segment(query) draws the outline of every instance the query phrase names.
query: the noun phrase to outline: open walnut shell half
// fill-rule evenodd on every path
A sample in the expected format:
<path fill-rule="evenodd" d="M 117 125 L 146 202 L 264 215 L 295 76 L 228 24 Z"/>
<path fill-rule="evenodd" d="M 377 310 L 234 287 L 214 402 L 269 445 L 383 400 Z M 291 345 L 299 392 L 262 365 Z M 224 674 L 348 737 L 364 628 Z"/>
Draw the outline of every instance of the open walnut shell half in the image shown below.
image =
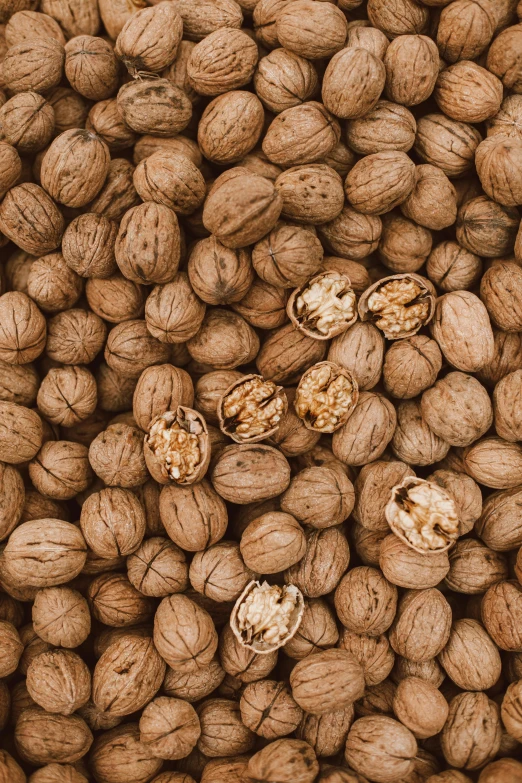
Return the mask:
<path fill-rule="evenodd" d="M 392 488 L 390 500 L 385 509 L 386 518 L 391 529 L 403 542 L 416 551 L 423 554 L 438 553 L 448 550 L 457 540 L 459 533 L 459 519 L 455 503 L 448 493 L 438 484 L 412 476 L 407 476 L 402 483 Z"/>
<path fill-rule="evenodd" d="M 335 271 L 325 271 L 313 277 L 309 281 L 292 292 L 287 305 L 287 313 L 294 326 L 309 337 L 320 340 L 327 340 L 347 330 L 357 319 L 357 311 L 356 296 L 351 286 L 350 280 L 347 276 Z"/>
<path fill-rule="evenodd" d="M 230 624 L 233 632 L 241 644 L 259 654 L 267 654 L 283 646 L 295 635 L 301 623 L 304 610 L 304 599 L 299 589 L 293 585 L 270 585 L 266 582 L 251 581 L 237 600 L 231 615 Z"/>
<path fill-rule="evenodd" d="M 395 275 L 381 279 L 366 290 L 359 300 L 359 315 L 363 321 L 372 321 L 384 334 L 387 339 L 392 340 L 401 339 L 413 336 L 432 319 L 435 308 L 435 295 L 429 281 L 418 275 L 412 273 Z"/>
<path fill-rule="evenodd" d="M 245 375 L 229 386 L 220 399 L 217 411 L 221 431 L 237 443 L 255 443 L 271 436 L 276 432 L 282 419 L 288 408 L 288 402 L 282 388 L 271 381 L 267 381 L 260 375 Z"/>
<path fill-rule="evenodd" d="M 207 471 L 210 460 L 210 439 L 205 421 L 201 414 L 190 408 L 180 406 L 174 411 L 169 411 L 154 418 L 144 439 L 144 455 L 147 467 L 153 478 L 160 484 L 176 483 L 181 486 L 188 486 L 201 480 Z"/>
<path fill-rule="evenodd" d="M 307 428 L 316 432 L 327 433 L 333 433 L 346 423 L 356 406 L 359 395 L 358 384 L 350 372 L 341 366 L 329 361 L 323 361 L 314 365 L 303 374 L 300 380 L 295 394 L 294 405 L 297 414 Z"/>

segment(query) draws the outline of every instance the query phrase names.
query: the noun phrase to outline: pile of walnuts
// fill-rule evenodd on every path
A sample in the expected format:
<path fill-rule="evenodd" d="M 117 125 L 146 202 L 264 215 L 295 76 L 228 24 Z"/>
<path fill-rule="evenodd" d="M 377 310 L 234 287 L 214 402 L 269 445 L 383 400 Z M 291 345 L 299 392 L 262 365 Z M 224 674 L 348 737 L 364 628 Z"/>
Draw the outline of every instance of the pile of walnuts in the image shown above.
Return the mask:
<path fill-rule="evenodd" d="M 0 783 L 522 783 L 522 1 L 512 0 L 0 0 Z"/>

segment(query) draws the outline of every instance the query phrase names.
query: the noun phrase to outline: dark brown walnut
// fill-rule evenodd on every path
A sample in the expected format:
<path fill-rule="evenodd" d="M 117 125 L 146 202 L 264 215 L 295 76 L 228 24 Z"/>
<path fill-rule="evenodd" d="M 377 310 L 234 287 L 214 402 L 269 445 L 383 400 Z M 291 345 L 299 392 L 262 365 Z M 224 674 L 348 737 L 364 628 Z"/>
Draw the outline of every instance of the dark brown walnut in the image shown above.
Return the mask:
<path fill-rule="evenodd" d="M 48 334 L 46 348 L 47 356 L 52 360 L 69 364 L 89 364 L 103 348 L 107 332 L 106 327 L 101 318 L 91 311 L 82 309 L 72 309 L 58 314 L 48 321 Z"/>
<path fill-rule="evenodd" d="M 501 106 L 503 95 L 502 82 L 495 76 L 484 68 L 469 60 L 462 60 L 442 70 L 438 78 L 434 94 L 436 101 L 441 111 L 452 119 L 460 122 L 475 123 L 483 122 L 496 114 Z"/>
<path fill-rule="evenodd" d="M 397 604 L 397 588 L 386 580 L 381 571 L 365 566 L 359 566 L 348 572 L 340 582 L 335 592 L 335 606 L 338 617 L 342 623 L 348 630 L 373 636 L 379 636 L 389 628 L 395 615 Z"/>
<path fill-rule="evenodd" d="M 144 596 L 131 585 L 124 575 L 119 573 L 103 572 L 94 578 L 89 585 L 87 592 L 87 596 L 91 613 L 95 619 L 113 628 L 125 628 L 149 621 L 154 613 L 155 604 L 153 600 Z M 150 635 L 150 627 L 147 635 Z"/>
<path fill-rule="evenodd" d="M 260 375 L 247 375 L 235 380 L 223 393 L 218 403 L 217 410 L 217 415 L 221 430 L 237 443 L 251 443 L 259 441 L 274 435 L 287 408 L 287 400 L 280 387 L 276 386 L 272 381 L 265 381 Z"/>
<path fill-rule="evenodd" d="M 302 709 L 309 713 L 319 715 L 346 707 L 362 696 L 365 688 L 364 677 L 362 668 L 351 653 L 340 649 L 331 649 L 323 652 L 319 652 L 299 662 L 293 669 L 290 676 L 290 683 L 292 690 L 292 696 Z"/>
<path fill-rule="evenodd" d="M 68 207 L 82 207 L 89 203 L 98 193 L 103 185 L 108 173 L 110 158 L 109 150 L 103 141 L 95 135 L 85 130 L 70 130 L 63 133 L 55 139 L 45 154 L 40 174 L 42 185 L 52 198 Z"/>
<path fill-rule="evenodd" d="M 255 270 L 263 281 L 273 286 L 286 289 L 303 285 L 312 277 L 319 272 L 323 258 L 323 249 L 319 240 L 313 233 L 304 227 L 278 222 L 267 235 L 254 246 L 252 254 L 252 262 Z"/>
<path fill-rule="evenodd" d="M 133 410 L 135 420 L 142 430 L 147 431 L 153 419 L 158 415 L 163 414 L 170 410 L 175 410 L 179 405 L 192 406 L 194 399 L 194 391 L 191 378 L 185 370 L 168 364 L 146 368 L 142 374 L 134 391 Z"/>
<path fill-rule="evenodd" d="M 355 520 L 369 530 L 389 532 L 389 528 L 385 513 L 385 508 L 388 503 L 392 488 L 400 483 L 409 475 L 413 475 L 412 469 L 404 463 L 392 460 L 388 461 L 376 461 L 366 465 L 362 468 L 355 482 L 355 503 L 353 514 Z"/>
<path fill-rule="evenodd" d="M 447 674 L 459 688 L 469 691 L 483 691 L 493 686 L 499 678 L 501 673 L 501 661 L 498 649 L 480 623 L 470 619 L 463 619 L 454 621 L 447 644 L 438 656 L 439 662 Z"/>
<path fill-rule="evenodd" d="M 88 545 L 98 556 L 108 558 L 131 554 L 139 547 L 145 533 L 145 516 L 141 505 L 137 497 L 129 490 L 113 487 L 104 489 L 89 496 L 82 506 L 80 522 L 81 528 Z"/>
<path fill-rule="evenodd" d="M 215 182 L 208 195 L 203 208 L 203 221 L 205 228 L 227 247 L 233 248 L 244 247 L 259 240 L 275 226 L 282 208 L 282 201 L 272 182 L 264 177 L 249 172 L 245 169 L 238 167 L 221 175 Z M 0 208 L 0 224 L 1 224 L 2 212 Z"/>
<path fill-rule="evenodd" d="M 253 75 L 258 59 L 258 50 L 254 41 L 244 31 L 231 28 L 221 28 L 211 33 L 195 46 L 190 55 L 187 65 L 187 73 L 189 84 L 197 93 L 209 96 L 218 95 L 236 89 L 249 83 Z"/>
<path fill-rule="evenodd" d="M 334 55 L 328 64 L 324 75 L 322 87 L 322 98 L 325 106 L 332 114 L 343 119 L 356 119 L 364 116 L 374 108 L 382 93 L 386 78 L 386 70 L 383 61 L 364 48 L 345 48 Z"/>
<path fill-rule="evenodd" d="M 2 67 L 3 81 L 10 91 L 17 93 L 32 91 L 40 93 L 55 87 L 60 83 L 63 73 L 65 54 L 63 45 L 51 37 L 43 37 L 39 39 L 31 39 L 9 48 L 3 60 Z"/>
<path fill-rule="evenodd" d="M 173 542 L 166 538 L 158 536 L 146 539 L 138 549 L 128 558 L 127 565 L 128 578 L 132 585 L 142 593 L 149 596 L 162 598 L 167 595 L 184 590 L 188 585 L 188 570 L 184 553 Z"/>
<path fill-rule="evenodd" d="M 338 122 L 323 105 L 317 102 L 310 101 L 283 111 L 271 122 L 262 144 L 263 151 L 272 163 L 286 167 L 312 163 L 320 160 L 331 153 L 340 139 L 340 127 Z"/>
<path fill-rule="evenodd" d="M 501 727 L 498 706 L 483 693 L 464 692 L 459 694 L 452 699 L 450 703 L 449 715 L 441 735 L 441 748 L 447 762 L 452 765 L 469 770 L 480 768 L 493 759 L 499 750 L 501 738 Z"/>
<path fill-rule="evenodd" d="M 383 228 L 378 250 L 378 256 L 383 265 L 394 273 L 408 273 L 415 272 L 423 266 L 432 248 L 432 234 L 428 229 L 400 214 L 392 212 L 383 216 Z"/>
<path fill-rule="evenodd" d="M 44 312 L 52 313 L 72 307 L 81 295 L 83 286 L 81 279 L 65 262 L 61 253 L 52 253 L 35 260 L 31 267 L 27 280 L 27 293 Z"/>
<path fill-rule="evenodd" d="M 93 101 L 99 101 L 107 99 L 116 92 L 119 82 L 119 65 L 112 46 L 102 38 L 84 35 L 73 37 L 65 46 L 65 74 L 70 84 L 76 92 Z"/>
<path fill-rule="evenodd" d="M 145 322 L 147 330 L 158 344 L 163 344 L 164 351 L 171 344 L 185 343 L 190 338 L 196 338 L 205 322 L 205 306 L 198 298 L 191 287 L 187 274 L 180 271 L 170 282 L 163 285 L 155 286 L 148 298 L 145 305 Z M 162 360 L 169 359 L 166 352 Z M 207 320 L 211 319 L 210 313 Z"/>
<path fill-rule="evenodd" d="M 425 5 L 419 5 L 413 0 L 394 0 L 391 4 L 384 0 L 369 0 L 368 9 L 368 16 L 372 25 L 385 33 L 389 38 L 393 39 L 400 35 L 424 33 L 428 26 L 429 12 Z"/>
<path fill-rule="evenodd" d="M 435 246 L 429 256 L 427 261 L 426 272 L 429 279 L 446 293 L 466 289 L 472 289 L 479 280 L 482 272 L 482 262 L 479 256 L 463 247 L 453 240 L 446 240 Z"/>
<path fill-rule="evenodd" d="M 345 182 L 345 192 L 348 200 L 354 209 L 364 214 L 379 215 L 389 211 L 403 202 L 411 193 L 415 185 L 415 166 L 410 158 L 404 152 L 393 150 L 388 150 L 366 156 L 355 165 L 348 175 Z"/>
<path fill-rule="evenodd" d="M 400 208 L 404 215 L 420 225 L 432 230 L 441 230 L 453 224 L 457 216 L 457 205 L 455 189 L 445 173 L 437 167 L 430 164 L 424 164 L 416 167 L 416 182 L 413 190 L 406 200 L 401 204 Z"/>
<path fill-rule="evenodd" d="M 41 256 L 56 249 L 60 243 L 64 228 L 64 220 L 60 211 L 54 202 L 40 186 L 27 182 L 9 189 L 0 206 L 0 231 L 18 246 L 32 255 Z"/>
<path fill-rule="evenodd" d="M 109 333 L 104 353 L 105 360 L 112 369 L 125 376 L 136 378 L 149 366 L 165 363 L 169 357 L 169 348 L 153 336 L 148 328 L 146 320 L 136 320 L 125 321 L 116 325 Z"/>
<path fill-rule="evenodd" d="M 202 595 L 219 602 L 228 602 L 235 601 L 243 591 L 245 587 L 256 575 L 253 571 L 246 566 L 241 556 L 238 543 L 230 541 L 221 541 L 204 551 L 195 554 L 190 566 L 189 575 L 190 583 L 195 590 Z"/>
<path fill-rule="evenodd" d="M 341 177 L 332 167 L 323 163 L 317 163 L 304 166 L 293 167 L 279 175 L 275 183 L 276 187 L 283 201 L 282 216 L 286 219 L 318 225 L 330 222 L 339 216 L 344 204 L 344 194 Z"/>
<path fill-rule="evenodd" d="M 95 378 L 86 367 L 67 367 L 60 368 L 52 368 L 44 378 L 38 391 L 37 402 L 38 408 L 45 417 L 52 423 L 66 427 L 70 427 L 87 418 L 94 413 L 97 402 L 97 391 Z"/>
<path fill-rule="evenodd" d="M 80 656 L 69 650 L 49 650 L 34 658 L 28 668 L 26 682 L 29 694 L 38 705 L 50 713 L 58 713 L 64 715 L 70 715 L 84 705 L 89 700 L 91 689 L 91 675 L 89 669 Z"/>
<path fill-rule="evenodd" d="M 121 222 L 114 249 L 116 261 L 120 270 L 125 277 L 138 284 L 160 284 L 170 282 L 177 274 L 180 258 L 180 232 L 177 218 L 172 209 L 162 204 L 148 201 L 127 211 Z"/>
<path fill-rule="evenodd" d="M 484 593 L 491 585 L 508 578 L 507 561 L 503 555 L 490 549 L 480 541 L 472 539 L 463 539 L 456 544 L 450 555 L 450 571 L 445 580 L 449 588 L 455 592 L 473 595 Z"/>
<path fill-rule="evenodd" d="M 449 177 L 457 177 L 468 172 L 473 168 L 475 151 L 483 138 L 477 129 L 466 122 L 460 122 L 453 120 L 441 113 L 432 113 L 424 116 L 418 120 L 414 149 L 424 162 L 439 167 Z"/>
<path fill-rule="evenodd" d="M 214 163 L 225 165 L 238 162 L 255 147 L 260 137 L 263 127 L 265 115 L 262 103 L 254 94 L 246 91 L 234 90 L 219 96 L 209 103 L 202 116 L 198 126 L 198 140 L 199 146 L 205 158 Z"/>
<path fill-rule="evenodd" d="M 520 619 L 522 611 L 522 589 L 520 583 L 515 581 L 501 581 L 489 588 L 482 600 L 481 610 L 482 620 L 489 634 L 500 649 L 510 652 L 522 652 L 522 636 L 520 632 Z"/>
<path fill-rule="evenodd" d="M 424 739 L 438 734 L 442 729 L 447 718 L 449 709 L 447 701 L 439 690 L 433 685 L 419 678 L 406 678 L 399 683 L 393 701 L 393 707 L 396 717 L 419 739 Z"/>
<path fill-rule="evenodd" d="M 351 482 L 342 470 L 333 465 L 319 465 L 305 468 L 294 476 L 289 487 L 281 498 L 281 506 L 282 510 L 293 515 L 304 525 L 319 529 L 328 528 L 339 525 L 349 517 L 354 505 L 354 490 Z"/>
<path fill-rule="evenodd" d="M 89 449 L 89 461 L 94 471 L 107 486 L 116 486 L 124 488 L 136 487 L 144 483 L 149 478 L 143 454 L 143 433 L 136 428 L 125 424 L 112 424 L 99 434 L 91 443 Z"/>
<path fill-rule="evenodd" d="M 418 105 L 429 98 L 433 91 L 439 74 L 440 60 L 436 44 L 432 39 L 424 35 L 403 35 L 394 39 L 389 46 L 384 57 L 384 63 L 386 71 L 386 93 L 388 98 L 398 104 L 406 106 Z"/>
<path fill-rule="evenodd" d="M 138 136 L 129 128 L 125 124 L 119 112 L 116 98 L 110 98 L 94 104 L 90 111 L 85 125 L 86 129 L 97 134 L 107 145 L 112 152 L 118 151 L 132 147 Z"/>
<path fill-rule="evenodd" d="M 487 62 L 487 68 L 499 78 L 507 89 L 520 94 L 522 86 L 519 61 L 517 52 L 520 45 L 520 35 L 521 29 L 519 25 L 513 25 L 502 31 L 495 39 L 492 43 L 488 51 Z"/>
<path fill-rule="evenodd" d="M 187 270 L 190 282 L 197 296 L 205 302 L 212 305 L 223 305 L 242 301 L 247 294 L 254 280 L 254 272 L 252 268 L 250 253 L 247 249 L 240 249 L 236 250 L 225 247 L 214 235 L 197 242 L 190 253 Z"/>
<path fill-rule="evenodd" d="M 239 315 L 221 308 L 215 308 L 207 313 L 197 334 L 188 341 L 187 346 L 189 352 L 194 360 L 210 366 L 215 369 L 231 369 L 250 362 L 255 358 L 259 349 L 259 339 L 250 325 Z"/>
<path fill-rule="evenodd" d="M 408 152 L 415 142 L 416 122 L 412 113 L 405 107 L 389 101 L 379 100 L 373 108 L 363 117 L 349 120 L 346 125 L 346 137 L 348 145 L 356 152 L 362 154 L 373 154 L 388 150 L 394 150 Z"/>
<path fill-rule="evenodd" d="M 469 2 L 469 0 L 459 0 L 456 6 L 444 8 L 441 13 L 437 34 L 437 43 L 441 56 L 447 62 L 453 63 L 459 60 L 474 60 L 486 49 L 492 38 L 498 22 L 498 10 L 495 4 L 488 0 L 480 0 L 480 2 Z"/>
<path fill-rule="evenodd" d="M 304 556 L 306 549 L 306 540 L 304 532 L 297 520 L 292 515 L 282 512 L 274 511 L 265 513 L 258 517 L 248 524 L 241 537 L 240 546 L 241 555 L 247 567 L 255 573 L 278 573 L 295 564 Z"/>
<path fill-rule="evenodd" d="M 317 89 L 318 81 L 318 76 L 314 66 L 310 61 L 286 49 L 278 48 L 268 54 L 259 61 L 253 80 L 256 93 L 266 108 L 275 113 L 279 113 L 284 110 L 299 105 L 312 97 Z"/>
<path fill-rule="evenodd" d="M 205 194 L 205 181 L 197 166 L 185 155 L 159 150 L 139 163 L 133 177 L 134 184 L 139 195 L 145 201 L 153 201 L 171 208 L 174 212 L 184 215 L 192 214 L 202 204 Z"/>
<path fill-rule="evenodd" d="M 480 196 L 469 201 L 461 206 L 458 213 L 456 229 L 457 241 L 468 250 L 481 256 L 489 258 L 497 258 L 512 252 L 513 250 L 518 228 L 518 211 L 512 207 L 500 205 L 484 196 Z"/>
<path fill-rule="evenodd" d="M 450 566 L 447 552 L 432 553 L 428 559 L 424 553 L 417 552 L 400 540 L 397 536 L 390 534 L 381 541 L 378 560 L 379 565 L 387 579 L 393 584 L 409 589 L 424 589 L 434 587 L 445 577 L 449 570 Z"/>
<path fill-rule="evenodd" d="M 445 294 L 438 299 L 433 320 L 430 328 L 433 337 L 437 342 L 446 360 L 457 369 L 467 372 L 475 372 L 486 366 L 492 361 L 494 353 L 494 340 L 493 333 L 486 308 L 477 296 L 467 291 L 458 291 Z"/>
<path fill-rule="evenodd" d="M 346 331 L 333 340 L 328 353 L 329 360 L 342 366 L 349 370 L 356 379 L 361 391 L 372 389 L 380 380 L 383 365 L 384 345 L 384 338 L 379 330 L 370 322 L 358 321 Z"/>
<path fill-rule="evenodd" d="M 336 587 L 348 566 L 350 555 L 348 543 L 342 532 L 337 526 L 326 530 L 312 530 L 306 532 L 307 546 L 305 554 L 300 561 L 285 572 L 285 581 L 297 587 L 306 597 L 315 598 L 328 594 Z"/>
<path fill-rule="evenodd" d="M 280 783 L 311 783 L 316 779 L 319 769 L 319 764 L 314 751 L 308 743 L 300 740 L 284 738 L 276 740 L 254 754 L 248 762 L 247 773 L 249 777 L 256 781 L 267 780 L 276 780 Z"/>
<path fill-rule="evenodd" d="M 65 440 L 57 441 L 50 441 L 45 442 L 41 449 L 29 465 L 29 474 L 34 487 L 43 494 L 57 500 L 69 500 L 77 494 L 86 490 L 92 482 L 93 475 L 89 463 L 86 445 Z"/>
<path fill-rule="evenodd" d="M 23 92 L 14 96 L 1 107 L 0 114 L 0 119 L 2 123 L 2 130 L 6 141 L 15 146 L 20 154 L 33 154 L 44 148 L 50 142 L 54 129 L 54 111 L 51 105 L 40 95 L 35 92 Z"/>
<path fill-rule="evenodd" d="M 83 757 L 90 749 L 93 739 L 92 734 L 84 720 L 79 715 L 54 715 L 39 708 L 25 709 L 17 721 L 15 729 L 15 738 L 17 749 L 22 759 L 34 766 L 56 762 L 73 764 Z"/>
<path fill-rule="evenodd" d="M 214 624 L 209 614 L 184 595 L 172 595 L 163 599 L 156 612 L 154 623 L 154 641 L 156 648 L 167 664 L 178 671 L 193 672 L 211 662 L 217 647 L 218 639 Z"/>
<path fill-rule="evenodd" d="M 522 439 L 522 431 L 520 419 L 520 399 L 521 380 L 522 372 L 519 370 L 505 376 L 496 386 L 493 395 L 493 399 L 495 422 L 495 427 L 497 434 L 506 440 L 514 442 L 518 441 Z"/>
<path fill-rule="evenodd" d="M 263 444 L 243 444 L 226 447 L 219 456 L 212 469 L 212 482 L 215 489 L 222 498 L 231 502 L 241 505 L 274 497 L 282 493 L 288 486 L 290 482 L 290 467 L 286 459 L 278 450 Z"/>
<path fill-rule="evenodd" d="M 11 464 L 20 464 L 33 458 L 41 448 L 43 440 L 43 426 L 41 418 L 35 411 L 15 403 L 1 401 L 0 406 L 0 431 L 2 436 L 0 446 L 0 458 L 3 462 Z"/>
<path fill-rule="evenodd" d="M 487 309 L 491 320 L 501 331 L 516 332 L 522 330 L 522 268 L 514 261 L 499 261 L 484 272 L 480 285 L 480 296 Z"/>
<path fill-rule="evenodd" d="M 126 211 L 139 203 L 139 197 L 133 185 L 133 177 L 134 167 L 128 160 L 121 158 L 114 158 L 109 165 L 109 169 L 105 183 L 98 195 L 87 207 L 93 212 L 102 215 L 111 220 L 120 221 Z"/>
<path fill-rule="evenodd" d="M 395 657 L 385 634 L 376 637 L 365 634 L 359 634 L 344 629 L 338 645 L 352 654 L 363 668 L 366 685 L 371 686 L 381 683 L 390 673 L 394 665 Z"/>
<path fill-rule="evenodd" d="M 125 23 L 117 38 L 114 51 L 118 58 L 122 60 L 130 74 L 135 78 L 143 74 L 158 73 L 172 63 L 176 56 L 183 32 L 183 23 L 174 3 L 160 3 L 150 8 L 144 8 L 135 12 Z"/>
<path fill-rule="evenodd" d="M 155 480 L 162 484 L 173 482 L 186 486 L 201 480 L 206 472 L 210 461 L 210 453 L 208 431 L 204 419 L 198 412 L 180 405 L 175 411 L 168 411 L 155 417 L 150 424 L 143 446 L 145 459 L 149 471 Z"/>
<path fill-rule="evenodd" d="M 22 172 L 22 161 L 16 149 L 10 144 L 4 141 L 0 143 L 0 195 L 3 197 L 11 187 L 13 187 L 18 182 Z"/>
<path fill-rule="evenodd" d="M 203 550 L 219 541 L 224 535 L 227 527 L 228 519 L 226 505 L 205 478 L 200 483 L 185 487 L 174 484 L 168 485 L 162 489 L 159 502 L 159 509 L 161 520 L 170 538 L 179 546 L 186 551 L 192 552 Z"/>
<path fill-rule="evenodd" d="M 359 718 L 352 726 L 348 734 L 345 751 L 345 759 L 354 770 L 364 776 L 368 775 L 378 783 L 387 783 L 405 777 L 412 771 L 415 757 L 417 752 L 417 745 L 414 735 L 402 724 L 388 716 L 375 714 Z"/>
<path fill-rule="evenodd" d="M 359 314 L 362 320 L 373 320 L 388 339 L 399 339 L 412 336 L 432 319 L 435 307 L 435 299 L 425 279 L 412 273 L 395 275 L 378 281 L 365 291 L 359 302 Z"/>
<path fill-rule="evenodd" d="M 423 417 L 432 431 L 451 445 L 463 447 L 471 444 L 487 432 L 493 421 L 493 411 L 490 399 L 485 388 L 473 376 L 458 372 L 451 372 L 422 394 L 421 407 Z"/>
<path fill-rule="evenodd" d="M 51 645 L 68 648 L 74 648 L 80 646 L 87 638 L 91 629 L 91 619 L 86 599 L 77 591 L 64 586 L 39 589 L 36 595 L 32 610 L 33 628 L 40 639 Z"/>
<path fill-rule="evenodd" d="M 293 699 L 286 684 L 272 680 L 265 680 L 247 685 L 241 697 L 240 703 L 241 719 L 244 724 L 258 735 L 266 739 L 273 740 L 291 733 L 297 729 L 303 714 L 300 708 Z"/>
<path fill-rule="evenodd" d="M 45 346 L 47 334 L 45 319 L 38 307 L 27 294 L 15 290 L 4 294 L 0 298 L 0 359 L 10 365 L 27 365 L 41 354 Z"/>
<path fill-rule="evenodd" d="M 143 78 L 138 80 L 126 83 L 120 89 L 117 96 L 118 108 L 125 124 L 138 134 L 151 134 L 163 137 L 172 135 L 182 131 L 187 127 L 192 115 L 192 103 L 186 94 L 167 79 L 161 78 Z"/>
<path fill-rule="evenodd" d="M 86 213 L 75 218 L 68 226 L 63 236 L 62 245 L 62 251 L 63 257 L 68 266 L 81 277 L 107 278 L 117 270 L 114 254 L 114 246 L 118 229 L 116 223 L 103 216 L 92 213 Z"/>
<path fill-rule="evenodd" d="M 414 335 L 413 337 L 404 339 L 394 342 L 386 352 L 383 367 L 383 379 L 386 391 L 394 397 L 402 399 L 410 399 L 416 396 L 433 385 L 442 366 L 442 354 L 436 342 L 424 335 Z"/>

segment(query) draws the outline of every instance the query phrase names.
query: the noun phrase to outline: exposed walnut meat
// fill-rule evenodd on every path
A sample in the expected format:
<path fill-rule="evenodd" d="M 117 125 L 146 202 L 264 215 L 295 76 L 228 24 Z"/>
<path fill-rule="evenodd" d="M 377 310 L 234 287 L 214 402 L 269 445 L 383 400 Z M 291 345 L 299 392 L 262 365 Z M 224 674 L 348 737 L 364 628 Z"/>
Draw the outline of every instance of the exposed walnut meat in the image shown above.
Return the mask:
<path fill-rule="evenodd" d="M 297 388 L 294 402 L 295 410 L 307 428 L 318 432 L 332 433 L 345 424 L 357 404 L 358 396 L 358 386 L 354 377 L 342 367 L 332 362 L 325 361 L 317 364 L 312 367 L 303 374 Z"/>
<path fill-rule="evenodd" d="M 218 414 L 221 430 L 238 443 L 250 443 L 262 440 L 275 433 L 283 416 L 287 409 L 287 400 L 286 395 L 282 393 L 282 387 L 278 387 L 274 382 L 265 380 L 259 375 L 247 375 L 234 382 L 224 393 L 219 402 L 218 409 Z"/>
<path fill-rule="evenodd" d="M 176 411 L 169 411 L 155 418 L 151 424 L 148 434 L 145 439 L 144 448 L 145 459 L 149 470 L 154 478 L 165 485 L 171 481 L 184 486 L 191 484 L 202 478 L 208 466 L 210 453 L 208 432 L 203 417 L 192 409 L 179 406 Z"/>
<path fill-rule="evenodd" d="M 400 339 L 414 335 L 419 329 L 431 320 L 434 309 L 434 298 L 429 290 L 420 277 L 412 274 L 403 274 L 383 279 L 368 289 L 360 300 L 359 311 L 362 320 L 372 320 L 389 340 Z"/>
<path fill-rule="evenodd" d="M 458 539 L 459 520 L 454 500 L 442 487 L 429 481 L 409 476 L 403 482 L 392 489 L 392 497 L 386 508 L 386 517 L 392 531 L 403 541 L 414 550 L 423 553 L 446 551 Z"/>
<path fill-rule="evenodd" d="M 324 340 L 329 339 L 343 332 L 357 320 L 356 297 L 348 277 L 336 271 L 329 271 L 315 276 L 304 285 L 294 291 L 288 302 L 287 312 L 291 320 L 297 328 L 308 336 Z"/>
<path fill-rule="evenodd" d="M 230 621 L 232 630 L 242 645 L 259 653 L 270 653 L 282 646 L 294 636 L 301 622 L 304 609 L 304 601 L 301 593 L 295 585 L 271 586 L 266 582 L 261 583 L 253 581 L 245 589 L 235 604 Z"/>

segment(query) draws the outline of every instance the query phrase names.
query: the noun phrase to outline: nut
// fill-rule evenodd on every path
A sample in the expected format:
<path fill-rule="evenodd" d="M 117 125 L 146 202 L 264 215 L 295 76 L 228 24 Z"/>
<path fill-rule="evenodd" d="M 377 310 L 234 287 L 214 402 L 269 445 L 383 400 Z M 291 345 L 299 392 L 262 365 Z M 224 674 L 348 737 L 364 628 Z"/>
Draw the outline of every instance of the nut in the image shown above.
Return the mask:
<path fill-rule="evenodd" d="M 467 291 L 457 291 L 446 294 L 439 298 L 436 304 L 434 317 L 430 328 L 432 335 L 437 342 L 444 356 L 450 364 L 456 368 L 465 372 L 474 372 L 488 365 L 493 358 L 494 350 L 494 337 L 486 308 L 475 294 Z"/>
<path fill-rule="evenodd" d="M 414 735 L 402 724 L 385 715 L 371 715 L 357 719 L 348 733 L 345 752 L 345 758 L 348 764 L 359 773 L 364 776 L 368 775 L 377 783 L 388 783 L 406 776 L 413 770 L 413 761 L 417 752 L 417 745 Z"/>
<path fill-rule="evenodd" d="M 303 374 L 297 388 L 294 406 L 298 415 L 303 421 L 306 427 L 314 431 L 331 433 L 337 430 L 346 422 L 356 406 L 358 397 L 358 388 L 357 383 L 350 373 L 342 367 L 331 362 L 321 362 L 312 367 Z"/>
<path fill-rule="evenodd" d="M 286 644 L 296 633 L 301 623 L 304 609 L 304 602 L 300 590 L 291 584 L 279 588 L 277 585 L 269 586 L 267 582 L 262 583 L 254 581 L 248 585 L 237 600 L 232 613 L 230 623 L 233 633 L 242 646 L 259 654 L 271 653 Z"/>
<path fill-rule="evenodd" d="M 254 443 L 265 439 L 275 434 L 287 408 L 286 396 L 282 394 L 282 388 L 271 381 L 266 381 L 258 375 L 243 376 L 226 389 L 219 401 L 217 411 L 221 430 L 237 443 Z"/>
<path fill-rule="evenodd" d="M 127 20 L 117 38 L 115 49 L 115 53 L 123 62 L 131 75 L 135 78 L 145 73 L 161 71 L 174 61 L 182 37 L 183 29 L 182 19 L 173 4 L 159 3 L 159 8 L 156 4 L 151 8 L 144 8 L 137 11 Z"/>
<path fill-rule="evenodd" d="M 292 293 L 287 305 L 287 312 L 290 319 L 298 329 L 308 336 L 318 339 L 329 339 L 345 331 L 357 320 L 356 297 L 352 289 L 349 278 L 334 271 L 329 271 L 313 277 L 305 284 Z"/>
<path fill-rule="evenodd" d="M 348 174 L 345 183 L 345 192 L 348 200 L 354 209 L 364 214 L 373 215 L 380 215 L 386 213 L 406 200 L 415 186 L 415 166 L 405 152 L 393 150 L 386 150 L 365 157 L 358 161 Z"/>
<path fill-rule="evenodd" d="M 210 461 L 210 453 L 207 428 L 203 417 L 194 410 L 179 405 L 176 411 L 168 411 L 152 420 L 144 442 L 144 452 L 146 463 L 153 477 L 162 484 L 174 482 L 182 486 L 187 486 L 201 480 L 206 472 Z"/>
<path fill-rule="evenodd" d="M 372 320 L 383 332 L 386 338 L 394 340 L 412 336 L 432 319 L 435 308 L 435 300 L 425 280 L 417 275 L 409 274 L 402 274 L 382 279 L 365 291 L 359 303 L 359 313 L 362 320 Z"/>

